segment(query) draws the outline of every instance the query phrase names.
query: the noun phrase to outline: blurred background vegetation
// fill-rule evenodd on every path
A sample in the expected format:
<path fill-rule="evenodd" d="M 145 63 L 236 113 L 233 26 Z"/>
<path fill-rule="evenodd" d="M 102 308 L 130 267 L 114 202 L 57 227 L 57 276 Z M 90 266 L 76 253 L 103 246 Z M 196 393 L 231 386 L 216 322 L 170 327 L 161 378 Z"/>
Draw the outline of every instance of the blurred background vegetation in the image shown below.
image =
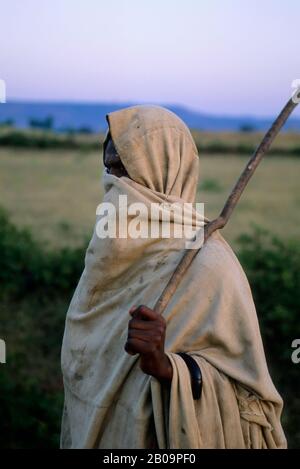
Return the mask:
<path fill-rule="evenodd" d="M 0 366 L 0 417 L 1 423 L 0 448 L 58 447 L 63 394 L 60 366 L 60 350 L 66 312 L 83 267 L 85 250 L 94 225 L 96 207 L 102 200 L 101 175 L 102 171 L 101 136 L 92 134 L 86 128 L 79 132 L 55 133 L 48 129 L 16 130 L 8 123 L 0 129 L 0 313 L 1 317 L 0 336 L 7 343 L 7 363 Z M 300 201 L 299 171 L 300 167 L 300 133 L 283 133 L 276 141 L 271 152 L 258 169 L 224 234 L 235 250 L 248 276 L 256 304 L 268 361 L 274 381 L 285 401 L 285 408 L 283 421 L 290 447 L 300 447 L 299 419 L 300 415 L 299 378 L 299 366 L 291 362 L 292 341 L 299 337 L 300 285 L 300 216 L 298 208 Z M 206 215 L 211 218 L 217 215 L 228 193 L 251 153 L 261 139 L 261 134 L 250 129 L 236 133 L 193 132 L 200 154 L 200 181 L 197 200 L 205 203 Z"/>

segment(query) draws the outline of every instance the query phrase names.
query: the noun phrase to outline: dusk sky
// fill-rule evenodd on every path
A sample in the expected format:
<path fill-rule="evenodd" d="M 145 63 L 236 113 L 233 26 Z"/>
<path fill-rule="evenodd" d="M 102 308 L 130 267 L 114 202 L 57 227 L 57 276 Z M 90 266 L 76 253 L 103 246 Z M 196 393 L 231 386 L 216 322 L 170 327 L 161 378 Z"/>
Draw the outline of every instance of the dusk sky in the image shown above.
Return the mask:
<path fill-rule="evenodd" d="M 0 53 L 0 76 L 6 83 L 8 99 L 93 102 L 106 101 L 121 101 L 139 103 L 181 104 L 200 111 L 216 114 L 250 114 L 260 116 L 271 116 L 278 113 L 292 91 L 291 84 L 294 79 L 300 78 L 300 0 L 294 0 L 118 0 L 53 0 L 49 1 L 31 0 L 9 0 L 1 2 Z M 300 116 L 299 108 L 294 116 Z"/>

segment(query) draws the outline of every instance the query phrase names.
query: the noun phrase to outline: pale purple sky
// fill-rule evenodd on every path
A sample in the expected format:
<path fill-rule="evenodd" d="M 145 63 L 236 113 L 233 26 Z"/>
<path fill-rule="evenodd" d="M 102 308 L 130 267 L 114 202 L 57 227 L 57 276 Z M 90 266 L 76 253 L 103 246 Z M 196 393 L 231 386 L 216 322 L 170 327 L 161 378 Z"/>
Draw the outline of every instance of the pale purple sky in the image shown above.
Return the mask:
<path fill-rule="evenodd" d="M 81 101 L 85 102 L 112 101 L 183 104 L 193 109 L 216 114 L 252 114 L 260 116 L 276 114 L 290 95 L 292 79 L 300 78 L 300 0 L 109 0 L 105 1 L 95 0 L 6 0 L 1 3 L 0 14 L 0 77 L 6 81 L 8 99 Z M 300 109 L 294 114 L 300 116 Z"/>

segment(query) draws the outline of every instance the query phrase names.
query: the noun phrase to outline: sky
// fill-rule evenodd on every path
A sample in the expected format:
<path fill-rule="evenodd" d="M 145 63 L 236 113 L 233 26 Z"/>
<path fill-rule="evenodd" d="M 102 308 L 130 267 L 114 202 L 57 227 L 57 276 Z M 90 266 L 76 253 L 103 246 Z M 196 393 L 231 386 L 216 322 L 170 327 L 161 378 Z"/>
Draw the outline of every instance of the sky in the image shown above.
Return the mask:
<path fill-rule="evenodd" d="M 7 99 L 90 102 L 114 102 L 180 104 L 196 110 L 213 114 L 270 116 L 278 113 L 292 91 L 291 82 L 300 77 L 300 0 L 62 0 L 2 0 L 0 8 L 0 78 L 6 81 Z M 300 117 L 300 109 L 294 114 Z"/>

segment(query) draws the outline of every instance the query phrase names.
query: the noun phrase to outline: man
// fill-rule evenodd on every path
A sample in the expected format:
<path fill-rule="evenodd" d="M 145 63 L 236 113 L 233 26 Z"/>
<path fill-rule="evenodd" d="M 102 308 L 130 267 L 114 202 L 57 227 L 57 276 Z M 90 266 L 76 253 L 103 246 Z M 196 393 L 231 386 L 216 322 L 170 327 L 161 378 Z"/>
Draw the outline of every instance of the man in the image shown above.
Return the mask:
<path fill-rule="evenodd" d="M 85 448 L 285 448 L 286 442 L 280 423 L 282 402 L 268 373 L 256 313 L 247 279 L 238 261 L 229 246 L 218 232 L 212 235 L 193 261 L 162 317 L 153 312 L 153 307 L 182 256 L 185 240 L 176 238 L 119 236 L 99 239 L 97 225 L 86 253 L 85 268 L 68 311 L 62 350 L 62 368 L 64 377 L 65 399 L 61 441 L 62 447 Z M 194 202 L 197 187 L 199 158 L 192 136 L 183 122 L 171 112 L 156 106 L 135 106 L 107 115 L 109 130 L 104 146 L 104 162 L 107 168 L 104 174 L 105 202 L 117 207 L 121 196 L 126 196 L 129 206 L 150 208 L 152 204 L 182 204 Z M 126 225 L 131 226 L 133 211 L 127 213 Z"/>

